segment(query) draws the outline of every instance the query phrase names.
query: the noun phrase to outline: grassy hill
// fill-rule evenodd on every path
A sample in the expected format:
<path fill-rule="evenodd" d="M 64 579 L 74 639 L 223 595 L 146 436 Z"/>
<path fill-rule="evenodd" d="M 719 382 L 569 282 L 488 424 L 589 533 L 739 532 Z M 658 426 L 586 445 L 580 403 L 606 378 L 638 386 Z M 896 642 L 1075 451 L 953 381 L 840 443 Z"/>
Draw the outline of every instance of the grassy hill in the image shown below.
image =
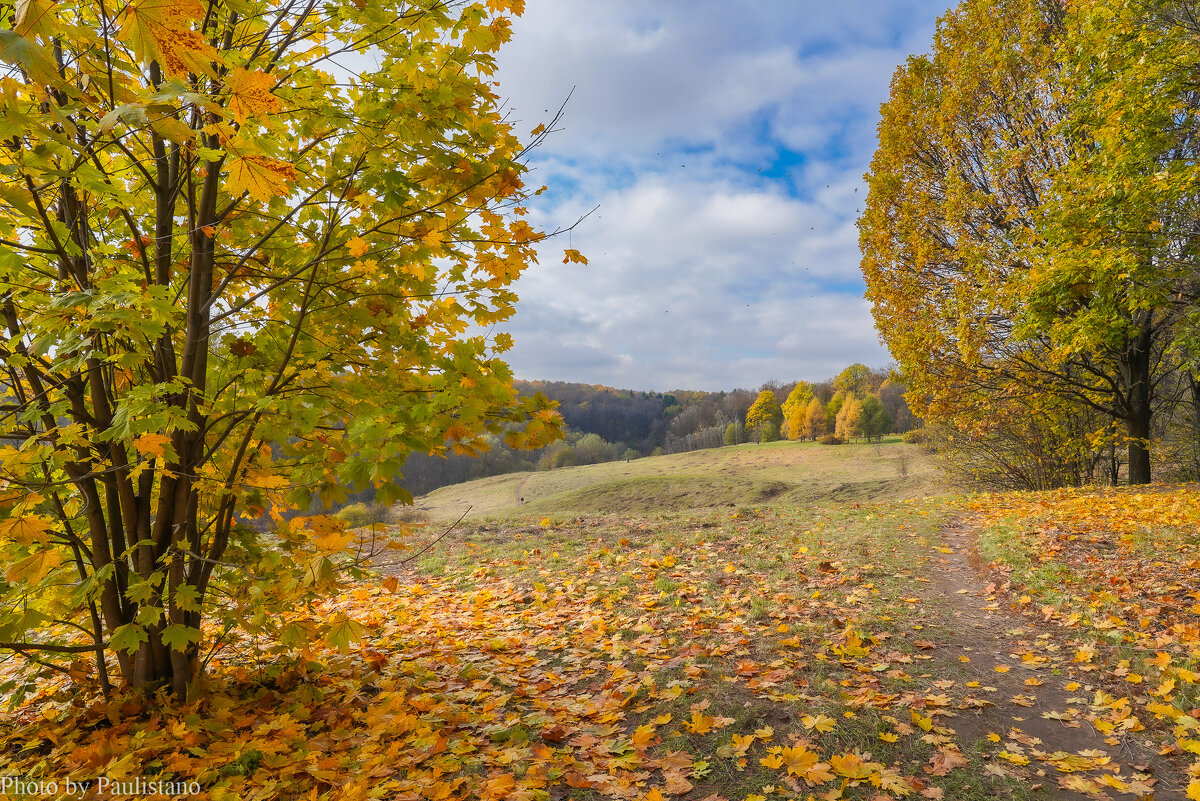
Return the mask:
<path fill-rule="evenodd" d="M 469 520 L 515 516 L 594 513 L 627 514 L 760 504 L 806 505 L 816 503 L 878 501 L 922 497 L 940 492 L 946 484 L 932 460 L 920 449 L 893 439 L 877 444 L 861 444 L 832 447 L 808 443 L 788 442 L 753 444 L 539 472 L 496 476 L 443 488 L 416 499 L 417 511 L 433 520 L 456 519 L 470 507 Z"/>

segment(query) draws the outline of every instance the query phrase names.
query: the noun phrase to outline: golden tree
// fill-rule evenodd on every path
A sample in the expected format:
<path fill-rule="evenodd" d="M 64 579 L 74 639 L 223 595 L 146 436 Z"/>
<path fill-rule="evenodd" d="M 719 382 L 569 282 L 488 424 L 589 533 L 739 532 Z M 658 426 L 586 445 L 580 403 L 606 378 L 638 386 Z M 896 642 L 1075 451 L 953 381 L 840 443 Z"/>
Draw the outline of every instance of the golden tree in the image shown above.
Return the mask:
<path fill-rule="evenodd" d="M 489 77 L 522 0 L 466 2 L 201 0 L 25 1 L 1 6 L 0 54 L 11 67 L 0 81 L 0 241 L 0 304 L 4 319 L 0 475 L 0 551 L 8 568 L 0 592 L 0 647 L 41 656 L 95 652 L 95 668 L 105 685 L 108 653 L 131 685 L 168 681 L 181 696 L 200 668 L 205 618 L 297 644 L 320 633 L 277 614 L 336 582 L 354 539 L 327 516 L 283 522 L 277 513 L 284 501 L 336 500 L 344 487 L 376 485 L 383 500 L 405 496 L 395 482 L 407 453 L 483 449 L 486 431 L 517 445 L 540 443 L 556 434 L 558 418 L 539 398 L 518 398 L 502 355 L 512 340 L 492 328 L 514 311 L 513 283 L 533 258 L 540 234 L 524 221 L 523 146 L 510 128 Z M 334 620 L 325 635 L 343 647 L 357 633 L 351 620 Z M 259 534 L 246 520 L 275 513 L 275 534 Z"/>

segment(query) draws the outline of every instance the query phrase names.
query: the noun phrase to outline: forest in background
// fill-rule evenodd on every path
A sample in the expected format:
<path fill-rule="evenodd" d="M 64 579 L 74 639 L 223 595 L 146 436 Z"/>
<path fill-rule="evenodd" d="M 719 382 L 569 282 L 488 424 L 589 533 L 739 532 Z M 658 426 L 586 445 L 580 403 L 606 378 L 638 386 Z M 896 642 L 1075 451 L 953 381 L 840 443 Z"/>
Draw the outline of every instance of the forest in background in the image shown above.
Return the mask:
<path fill-rule="evenodd" d="M 565 423 L 564 438 L 534 451 L 509 448 L 500 436 L 489 437 L 489 450 L 477 456 L 448 450 L 440 455 L 413 453 L 404 464 L 402 484 L 416 496 L 444 486 L 498 474 L 582 465 L 668 453 L 678 453 L 754 441 L 782 439 L 808 439 L 835 434 L 839 414 L 859 406 L 877 412 L 873 417 L 862 414 L 858 432 L 843 430 L 844 438 L 907 432 L 917 424 L 904 399 L 904 387 L 890 369 L 854 364 L 825 381 L 768 382 L 756 390 L 741 389 L 713 392 L 682 390 L 659 392 L 617 389 L 600 385 L 552 381 L 516 381 L 516 387 L 523 396 L 540 393 L 554 402 Z M 369 490 L 349 496 L 348 502 L 372 500 Z M 757 401 L 765 414 L 750 414 Z M 849 415 L 842 414 L 844 430 Z"/>

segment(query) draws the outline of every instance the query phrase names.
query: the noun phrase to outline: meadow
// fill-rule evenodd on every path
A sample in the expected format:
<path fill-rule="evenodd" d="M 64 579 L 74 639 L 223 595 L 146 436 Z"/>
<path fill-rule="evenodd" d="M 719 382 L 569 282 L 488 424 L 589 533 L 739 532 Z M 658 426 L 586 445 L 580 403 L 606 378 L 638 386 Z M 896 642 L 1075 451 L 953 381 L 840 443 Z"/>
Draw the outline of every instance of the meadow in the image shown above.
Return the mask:
<path fill-rule="evenodd" d="M 416 504 L 428 521 L 413 538 L 415 558 L 376 565 L 377 574 L 296 617 L 347 616 L 353 642 L 341 651 L 315 644 L 290 655 L 270 654 L 234 640 L 211 665 L 206 695 L 185 705 L 163 694 L 107 701 L 65 676 L 45 684 L 0 729 L 0 756 L 6 773 L 59 779 L 151 774 L 165 781 L 197 781 L 208 799 L 594 799 L 740 801 L 783 799 L 1194 798 L 1200 795 L 1197 684 L 1200 680 L 1200 507 L 1195 486 L 976 496 L 941 493 L 947 482 L 917 447 L 894 443 L 833 447 L 784 442 L 489 479 L 436 491 Z"/>

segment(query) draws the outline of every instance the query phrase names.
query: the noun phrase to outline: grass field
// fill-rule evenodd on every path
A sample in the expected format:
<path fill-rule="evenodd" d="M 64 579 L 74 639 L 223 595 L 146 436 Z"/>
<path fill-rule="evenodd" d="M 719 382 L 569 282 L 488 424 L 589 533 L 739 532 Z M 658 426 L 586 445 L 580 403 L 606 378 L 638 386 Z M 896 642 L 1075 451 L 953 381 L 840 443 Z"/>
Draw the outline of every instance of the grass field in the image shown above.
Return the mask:
<path fill-rule="evenodd" d="M 786 506 L 826 503 L 899 500 L 927 496 L 944 490 L 944 481 L 928 454 L 895 438 L 876 444 L 823 446 L 812 443 L 784 442 L 746 445 L 532 473 L 519 473 L 492 477 L 443 488 L 417 499 L 416 509 L 437 521 L 456 519 L 470 507 L 469 520 L 521 516 L 567 514 L 632 514 L 768 503 Z"/>

